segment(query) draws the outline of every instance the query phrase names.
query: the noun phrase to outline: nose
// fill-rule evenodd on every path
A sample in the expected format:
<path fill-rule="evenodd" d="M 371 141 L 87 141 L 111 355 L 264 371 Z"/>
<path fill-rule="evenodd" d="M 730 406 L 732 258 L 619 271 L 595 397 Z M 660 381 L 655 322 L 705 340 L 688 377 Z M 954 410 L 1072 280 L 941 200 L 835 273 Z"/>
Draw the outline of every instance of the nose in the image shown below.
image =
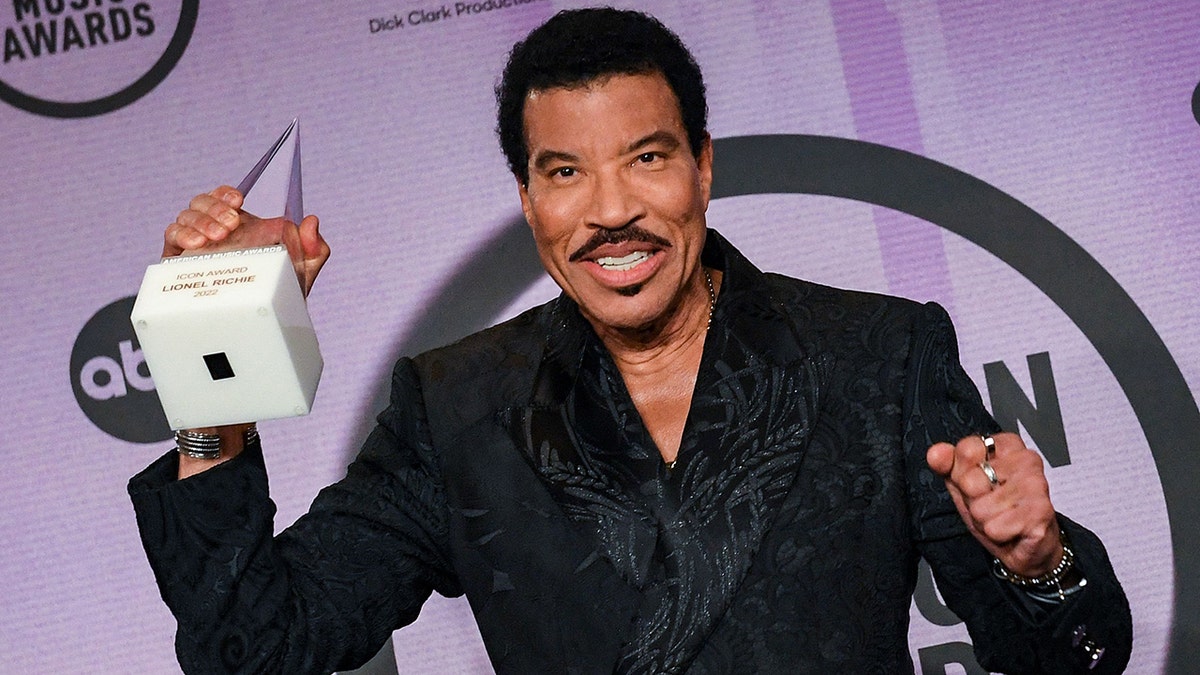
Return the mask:
<path fill-rule="evenodd" d="M 606 229 L 620 229 L 639 219 L 643 214 L 642 202 L 630 182 L 619 172 L 605 172 L 593 177 L 592 186 L 589 197 L 588 221 L 591 226 Z"/>

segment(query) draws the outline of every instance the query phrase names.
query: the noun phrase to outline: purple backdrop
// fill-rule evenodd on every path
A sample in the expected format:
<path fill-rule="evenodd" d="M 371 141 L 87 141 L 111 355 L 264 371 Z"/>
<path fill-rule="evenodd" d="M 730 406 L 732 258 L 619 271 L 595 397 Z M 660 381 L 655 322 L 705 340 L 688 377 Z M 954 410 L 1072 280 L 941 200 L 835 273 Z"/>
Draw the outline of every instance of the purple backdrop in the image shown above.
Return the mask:
<path fill-rule="evenodd" d="M 124 486 L 128 478 L 172 444 L 129 442 L 129 429 L 153 430 L 137 390 L 137 374 L 122 381 L 121 325 L 93 317 L 104 307 L 135 292 L 145 266 L 156 260 L 162 229 L 196 192 L 239 179 L 294 116 L 301 117 L 306 208 L 320 215 L 334 254 L 309 302 L 327 365 L 312 416 L 262 424 L 280 528 L 302 513 L 318 488 L 339 477 L 367 427 L 384 374 L 451 276 L 489 256 L 488 241 L 521 218 L 516 193 L 494 139 L 492 89 L 510 44 L 569 2 L 438 3 L 428 0 L 356 0 L 339 3 L 95 2 L 82 11 L 43 0 L 0 4 L 6 52 L 0 73 L 4 241 L 0 249 L 1 361 L 0 582 L 0 664 L 20 672 L 172 672 L 174 626 L 144 561 Z M 1200 131 L 1191 101 L 1200 77 L 1200 12 L 1187 2 L 984 2 L 893 0 L 805 2 L 648 0 L 637 4 L 680 32 L 707 74 L 713 137 L 813 134 L 864 140 L 927 156 L 990 184 L 1041 214 L 1091 255 L 1145 314 L 1183 376 L 1179 394 L 1190 401 L 1200 382 L 1199 230 L 1194 226 Z M 1176 620 L 1175 567 L 1200 553 L 1173 550 L 1169 514 L 1195 513 L 1194 503 L 1168 503 L 1162 476 L 1194 480 L 1195 436 L 1170 451 L 1152 447 L 1125 385 L 1091 340 L 1048 293 L 995 253 L 939 225 L 884 207 L 828 196 L 778 194 L 721 198 L 710 207 L 709 220 L 762 267 L 828 283 L 941 301 L 956 319 L 964 364 L 989 397 L 983 364 L 1002 362 L 1034 401 L 1027 355 L 1049 352 L 1071 462 L 1048 470 L 1056 505 L 1103 536 L 1134 608 L 1135 648 L 1131 673 L 1162 673 Z M 464 601 L 434 598 L 416 625 L 396 634 L 395 655 L 405 672 L 489 671 Z M 914 606 L 911 642 L 915 659 L 926 646 L 967 639 L 962 625 L 937 626 Z M 504 300 L 499 315 L 476 317 L 481 326 L 555 293 L 545 279 Z M 90 386 L 81 385 L 80 363 L 92 363 Z"/>

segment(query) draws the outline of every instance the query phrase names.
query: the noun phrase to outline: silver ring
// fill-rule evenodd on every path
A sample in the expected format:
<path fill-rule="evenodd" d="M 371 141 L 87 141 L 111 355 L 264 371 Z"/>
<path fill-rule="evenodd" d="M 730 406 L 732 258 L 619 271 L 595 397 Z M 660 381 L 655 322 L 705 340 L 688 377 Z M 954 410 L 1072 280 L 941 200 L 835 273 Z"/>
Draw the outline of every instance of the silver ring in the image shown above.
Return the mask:
<path fill-rule="evenodd" d="M 985 447 L 986 452 L 985 456 L 987 461 L 993 458 L 995 454 L 995 442 L 991 435 L 987 434 L 981 434 L 980 437 Z"/>
<path fill-rule="evenodd" d="M 999 484 L 999 480 L 995 471 L 988 461 L 985 460 L 978 465 L 985 474 L 991 486 L 994 487 Z"/>

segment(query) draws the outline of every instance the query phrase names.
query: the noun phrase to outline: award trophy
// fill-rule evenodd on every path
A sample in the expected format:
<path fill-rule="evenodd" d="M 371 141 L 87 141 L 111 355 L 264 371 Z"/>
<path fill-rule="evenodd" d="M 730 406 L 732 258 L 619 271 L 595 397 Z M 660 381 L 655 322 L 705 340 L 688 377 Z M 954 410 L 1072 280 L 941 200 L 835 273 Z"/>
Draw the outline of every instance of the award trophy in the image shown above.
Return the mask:
<path fill-rule="evenodd" d="M 211 252 L 202 251 L 166 258 L 147 269 L 130 317 L 171 430 L 224 425 L 303 415 L 310 412 L 323 365 L 316 336 L 289 252 L 283 244 L 257 248 Z M 242 209 L 261 217 L 283 216 L 295 223 L 303 217 L 298 122 L 294 121 L 237 188 L 246 197 Z"/>

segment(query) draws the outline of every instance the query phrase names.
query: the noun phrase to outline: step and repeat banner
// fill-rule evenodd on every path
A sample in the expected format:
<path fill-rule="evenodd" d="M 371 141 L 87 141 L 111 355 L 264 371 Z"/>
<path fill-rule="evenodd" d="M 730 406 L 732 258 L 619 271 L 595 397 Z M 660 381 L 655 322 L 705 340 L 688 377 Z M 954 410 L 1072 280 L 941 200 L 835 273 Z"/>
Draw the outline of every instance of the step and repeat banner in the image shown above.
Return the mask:
<path fill-rule="evenodd" d="M 290 3 L 177 0 L 2 0 L 0 81 L 0 317 L 0 541 L 0 663 L 11 672 L 174 672 L 173 619 L 162 604 L 140 545 L 125 488 L 128 478 L 173 445 L 128 315 L 143 272 L 159 255 L 162 231 L 194 194 L 240 179 L 295 117 L 300 120 L 305 208 L 319 216 L 334 253 L 308 301 L 326 363 L 312 415 L 261 424 L 280 529 L 301 514 L 320 487 L 339 478 L 385 402 L 388 371 L 396 358 L 450 341 L 555 295 L 537 260 L 494 134 L 493 89 L 511 45 L 558 10 L 583 4 L 557 0 L 366 0 Z M 1020 431 L 1044 456 L 1056 506 L 1102 535 L 1132 603 L 1136 638 L 1130 673 L 1185 672 L 1200 655 L 1200 418 L 1194 393 L 1200 390 L 1200 229 L 1196 225 L 1200 172 L 1200 14 L 1191 2 L 882 0 L 650 0 L 632 5 L 657 15 L 692 47 L 709 85 L 716 182 L 708 220 L 762 268 L 821 282 L 941 302 L 957 322 L 963 361 L 1001 423 Z M 365 670 L 374 673 L 490 672 L 465 600 L 436 598 Z M 978 673 L 965 631 L 922 572 L 911 614 L 911 649 L 919 673 Z"/>

